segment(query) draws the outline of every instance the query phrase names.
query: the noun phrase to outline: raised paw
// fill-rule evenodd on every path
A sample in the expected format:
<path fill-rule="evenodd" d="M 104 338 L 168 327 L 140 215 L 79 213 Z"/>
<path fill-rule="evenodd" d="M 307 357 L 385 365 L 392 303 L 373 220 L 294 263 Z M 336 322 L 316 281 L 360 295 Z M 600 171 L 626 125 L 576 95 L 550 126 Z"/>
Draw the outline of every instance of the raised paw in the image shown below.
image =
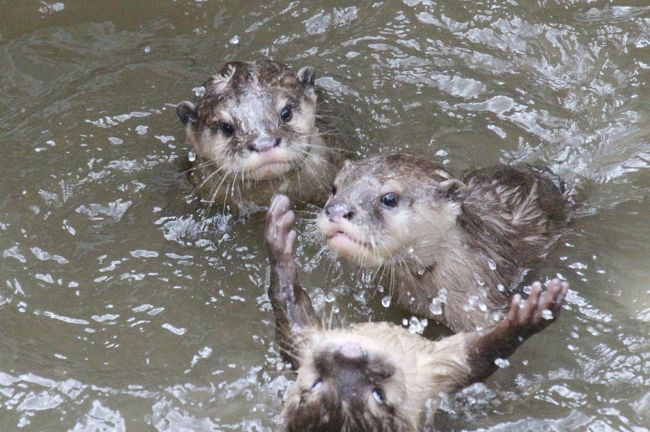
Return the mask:
<path fill-rule="evenodd" d="M 522 303 L 520 295 L 515 295 L 512 300 L 510 308 L 505 320 L 510 327 L 518 334 L 524 336 L 528 336 L 541 330 L 547 326 L 556 319 L 560 311 L 565 297 L 568 290 L 568 282 L 554 279 L 546 283 L 547 289 L 543 291 L 541 282 L 536 282 L 531 285 L 531 291 L 528 298 Z"/>
<path fill-rule="evenodd" d="M 295 248 L 296 232 L 290 228 L 295 220 L 294 212 L 289 209 L 290 203 L 288 197 L 281 195 L 274 196 L 266 217 L 266 229 L 265 236 L 267 245 L 271 259 L 280 264 L 293 262 L 293 258 Z"/>

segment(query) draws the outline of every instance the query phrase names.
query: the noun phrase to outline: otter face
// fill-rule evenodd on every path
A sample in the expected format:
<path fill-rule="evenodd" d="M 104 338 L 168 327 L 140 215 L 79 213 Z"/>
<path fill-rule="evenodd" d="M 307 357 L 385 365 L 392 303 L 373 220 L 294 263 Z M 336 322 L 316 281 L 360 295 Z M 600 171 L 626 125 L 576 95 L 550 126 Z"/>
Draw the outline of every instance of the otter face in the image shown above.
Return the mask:
<path fill-rule="evenodd" d="M 282 415 L 287 431 L 415 431 L 415 422 L 410 417 L 410 412 L 404 411 L 403 407 L 409 406 L 406 396 L 404 373 L 385 349 L 377 349 L 376 343 L 369 338 L 336 331 L 327 331 L 320 334 L 303 356 L 296 383 L 289 390 Z"/>
<path fill-rule="evenodd" d="M 247 62 L 231 62 L 223 66 L 220 71 L 204 84 L 204 91 L 195 108 L 190 102 L 180 103 L 176 110 L 179 117 L 186 126 L 187 135 L 196 153 L 205 161 L 212 164 L 220 177 L 241 175 L 241 179 L 266 180 L 283 175 L 301 164 L 309 153 L 311 137 L 316 133 L 316 95 L 314 89 L 314 70 L 308 66 L 293 74 L 286 66 L 270 61 Z"/>
<path fill-rule="evenodd" d="M 376 266 L 402 263 L 410 259 L 415 260 L 417 265 L 427 266 L 434 262 L 437 251 L 444 246 L 444 239 L 454 228 L 461 207 L 454 195 L 462 184 L 436 163 L 405 154 L 381 155 L 347 165 L 338 173 L 332 188 L 332 194 L 317 219 L 317 224 L 331 249 L 363 266 Z"/>

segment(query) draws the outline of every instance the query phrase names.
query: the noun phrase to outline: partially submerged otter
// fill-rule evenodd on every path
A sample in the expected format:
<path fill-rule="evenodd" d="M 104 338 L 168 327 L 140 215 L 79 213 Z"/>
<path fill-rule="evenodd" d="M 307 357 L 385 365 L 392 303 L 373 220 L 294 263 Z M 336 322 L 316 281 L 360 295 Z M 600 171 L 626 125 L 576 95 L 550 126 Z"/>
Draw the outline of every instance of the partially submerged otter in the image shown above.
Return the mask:
<path fill-rule="evenodd" d="M 525 304 L 520 304 L 519 294 L 513 297 L 507 316 L 497 325 L 484 330 L 457 334 L 439 341 L 432 341 L 411 333 L 405 328 L 384 322 L 359 324 L 345 329 L 323 329 L 308 296 L 298 282 L 298 268 L 294 258 L 296 232 L 290 231 L 294 218 L 287 197 L 279 196 L 274 199 L 267 216 L 266 238 L 271 266 L 269 294 L 275 316 L 277 337 L 284 356 L 297 370 L 297 380 L 288 391 L 282 417 L 284 427 L 288 432 L 350 431 L 417 432 L 425 406 L 432 411 L 436 409 L 443 393 L 455 391 L 490 375 L 496 368 L 495 361 L 509 356 L 530 336 L 546 327 L 557 317 L 568 288 L 565 282 L 551 281 L 543 294 L 540 283 L 535 283 Z"/>
<path fill-rule="evenodd" d="M 393 296 L 401 306 L 412 312 L 438 320 L 455 331 L 470 330 L 490 325 L 499 320 L 516 285 L 521 282 L 527 268 L 536 260 L 546 255 L 550 246 L 556 241 L 566 220 L 566 203 L 561 182 L 548 170 L 525 165 L 510 166 L 500 165 L 467 173 L 462 180 L 455 179 L 443 166 L 429 160 L 406 154 L 391 154 L 373 157 L 346 165 L 336 177 L 330 198 L 317 219 L 318 228 L 324 234 L 331 249 L 363 266 L 376 266 L 389 281 Z"/>
<path fill-rule="evenodd" d="M 285 193 L 298 204 L 323 202 L 336 172 L 342 164 L 344 157 L 340 149 L 334 147 L 333 138 L 321 129 L 323 125 L 316 113 L 317 98 L 314 86 L 315 73 L 312 67 L 302 67 L 297 73 L 282 64 L 266 60 L 252 62 L 228 62 L 204 84 L 204 90 L 196 105 L 186 101 L 179 104 L 176 109 L 177 115 L 186 127 L 187 139 L 197 157 L 189 163 L 188 176 L 202 200 L 223 205 L 234 204 L 233 210 L 245 203 L 266 204 L 274 193 Z"/>

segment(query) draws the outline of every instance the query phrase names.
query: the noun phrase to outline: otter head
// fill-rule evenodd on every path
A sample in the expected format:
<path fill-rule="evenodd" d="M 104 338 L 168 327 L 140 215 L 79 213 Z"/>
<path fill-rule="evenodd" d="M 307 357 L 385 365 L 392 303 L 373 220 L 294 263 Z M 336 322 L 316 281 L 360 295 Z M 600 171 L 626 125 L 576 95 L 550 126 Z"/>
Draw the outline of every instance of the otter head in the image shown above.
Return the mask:
<path fill-rule="evenodd" d="M 455 232 L 464 186 L 460 181 L 454 179 L 442 166 L 430 161 L 406 154 L 391 154 L 373 157 L 346 165 L 336 176 L 330 197 L 317 219 L 317 224 L 321 232 L 326 238 L 328 246 L 337 253 L 355 261 L 360 265 L 375 266 L 390 264 L 408 263 L 411 259 L 416 265 L 426 267 L 435 263 L 436 257 L 446 245 L 444 240 Z"/>
<path fill-rule="evenodd" d="M 177 115 L 186 126 L 187 136 L 195 151 L 202 161 L 212 163 L 221 175 L 241 175 L 243 179 L 264 180 L 282 175 L 299 165 L 309 152 L 309 142 L 312 135 L 317 132 L 315 121 L 316 96 L 314 88 L 314 69 L 305 66 L 296 73 L 291 72 L 285 65 L 265 60 L 253 62 L 231 62 L 224 65 L 221 70 L 204 84 L 204 92 L 195 107 L 191 102 L 183 102 L 176 107 Z"/>
<path fill-rule="evenodd" d="M 329 330 L 312 337 L 308 347 L 303 349 L 296 382 L 288 391 L 282 415 L 287 432 L 322 431 L 370 431 L 403 432 L 416 430 L 417 417 L 410 408 L 403 370 L 399 366 L 399 359 L 393 357 L 393 353 L 372 338 L 343 331 Z"/>

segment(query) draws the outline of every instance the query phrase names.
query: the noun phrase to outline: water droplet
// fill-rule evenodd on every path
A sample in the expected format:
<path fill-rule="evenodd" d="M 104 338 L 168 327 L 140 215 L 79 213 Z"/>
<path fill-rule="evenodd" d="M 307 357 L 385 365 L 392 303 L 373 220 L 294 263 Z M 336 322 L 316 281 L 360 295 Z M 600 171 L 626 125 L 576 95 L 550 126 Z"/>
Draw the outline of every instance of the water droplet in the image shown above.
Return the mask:
<path fill-rule="evenodd" d="M 192 89 L 197 97 L 201 97 L 204 95 L 205 91 L 205 87 L 203 86 L 197 86 Z"/>
<path fill-rule="evenodd" d="M 501 358 L 497 358 L 494 362 L 499 368 L 505 368 L 509 366 L 509 361 L 506 359 Z"/>
<path fill-rule="evenodd" d="M 435 297 L 430 304 L 429 309 L 433 316 L 434 315 L 440 315 L 443 313 L 442 308 L 442 303 L 439 297 Z"/>
<path fill-rule="evenodd" d="M 149 54 L 151 51 L 151 47 L 149 46 L 145 46 L 144 48 L 144 52 L 145 54 Z"/>
<path fill-rule="evenodd" d="M 530 294 L 532 290 L 532 287 L 530 285 L 523 287 L 523 292 L 526 294 Z"/>
<path fill-rule="evenodd" d="M 544 309 L 541 314 L 542 318 L 546 320 L 552 320 L 553 318 L 553 313 L 548 309 Z"/>
<path fill-rule="evenodd" d="M 489 258 L 488 259 L 488 264 L 490 269 L 492 270 L 496 270 L 497 266 L 496 262 L 493 259 Z"/>
<path fill-rule="evenodd" d="M 190 162 L 194 162 L 196 159 L 196 155 L 193 151 L 189 151 L 191 152 L 188 152 L 188 159 Z"/>
<path fill-rule="evenodd" d="M 390 306 L 391 302 L 391 297 L 389 296 L 384 296 L 381 301 L 383 307 L 387 308 Z"/>
<path fill-rule="evenodd" d="M 409 247 L 408 252 L 407 250 L 408 254 L 412 254 L 410 255 L 414 254 L 414 249 L 413 247 Z"/>
<path fill-rule="evenodd" d="M 424 275 L 425 271 L 425 269 L 424 268 L 421 268 L 417 269 L 417 274 L 420 276 Z"/>
<path fill-rule="evenodd" d="M 384 287 L 382 285 L 378 285 L 377 290 L 379 293 L 383 293 L 384 291 Z"/>
<path fill-rule="evenodd" d="M 505 288 L 503 284 L 499 283 L 497 286 L 497 290 L 501 292 L 504 292 L 505 290 Z"/>
<path fill-rule="evenodd" d="M 408 326 L 408 320 L 406 318 L 402 318 L 402 325 L 404 326 Z"/>
<path fill-rule="evenodd" d="M 238 35 L 234 35 L 230 40 L 230 44 L 235 45 L 237 45 L 238 44 L 240 40 Z"/>
<path fill-rule="evenodd" d="M 478 306 L 480 311 L 485 312 L 488 310 L 487 305 L 484 303 L 480 303 Z"/>
<path fill-rule="evenodd" d="M 331 303 L 334 302 L 336 298 L 334 294 L 330 293 L 329 293 L 325 296 L 325 300 L 327 303 Z"/>

